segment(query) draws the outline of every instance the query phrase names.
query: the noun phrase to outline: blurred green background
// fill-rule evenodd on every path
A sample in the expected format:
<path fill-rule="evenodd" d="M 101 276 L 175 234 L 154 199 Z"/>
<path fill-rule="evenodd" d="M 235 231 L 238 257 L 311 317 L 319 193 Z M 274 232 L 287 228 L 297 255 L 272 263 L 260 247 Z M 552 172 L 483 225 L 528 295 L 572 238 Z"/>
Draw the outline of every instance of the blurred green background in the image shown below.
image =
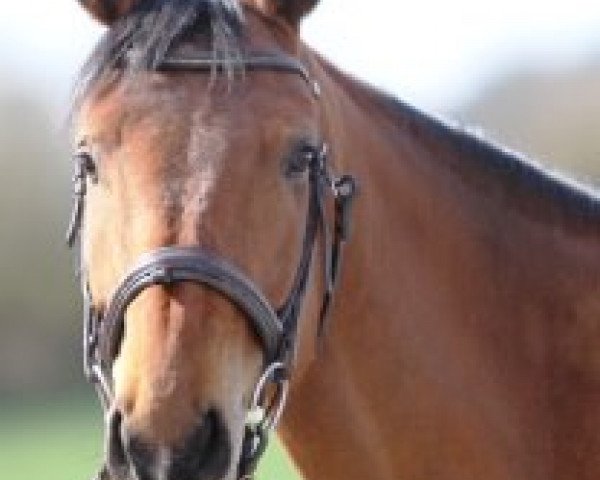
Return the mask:
<path fill-rule="evenodd" d="M 65 125 L 67 99 L 65 92 L 82 54 L 60 63 L 66 43 L 39 42 L 35 47 L 4 39 L 0 29 L 0 159 L 0 478 L 8 480 L 78 480 L 90 477 L 98 464 L 102 449 L 100 408 L 82 377 L 80 362 L 80 302 L 72 255 L 64 248 L 63 237 L 70 206 L 70 166 Z M 600 184 L 600 56 L 599 42 L 590 46 L 585 53 L 578 52 L 578 61 L 555 64 L 504 60 L 503 70 L 479 80 L 478 87 L 460 102 L 437 103 L 429 108 L 468 125 L 481 126 L 492 138 L 531 155 L 553 168 L 568 172 L 591 184 Z M 262 464 L 260 479 L 288 480 L 294 478 L 289 462 L 276 446 Z M 33 62 L 28 67 L 20 54 L 26 49 Z M 445 84 L 440 78 L 440 93 Z"/>

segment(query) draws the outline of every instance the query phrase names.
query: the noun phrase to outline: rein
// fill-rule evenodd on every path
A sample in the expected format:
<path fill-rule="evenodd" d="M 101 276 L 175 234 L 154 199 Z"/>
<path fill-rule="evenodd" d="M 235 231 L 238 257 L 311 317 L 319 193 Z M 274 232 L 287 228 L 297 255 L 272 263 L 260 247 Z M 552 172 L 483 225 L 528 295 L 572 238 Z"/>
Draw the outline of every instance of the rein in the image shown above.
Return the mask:
<path fill-rule="evenodd" d="M 261 342 L 264 355 L 264 370 L 255 388 L 248 414 L 241 456 L 238 466 L 238 479 L 246 480 L 252 479 L 258 462 L 267 446 L 269 432 L 275 429 L 286 403 L 290 377 L 294 364 L 297 346 L 298 323 L 308 282 L 317 236 L 321 234 L 324 252 L 325 287 L 319 318 L 319 337 L 323 334 L 340 274 L 343 248 L 349 236 L 352 202 L 357 192 L 356 180 L 348 175 L 337 177 L 330 172 L 328 148 L 324 144 L 321 149 L 309 150 L 309 201 L 301 255 L 291 290 L 283 305 L 275 309 L 250 278 L 229 262 L 201 248 L 170 246 L 145 253 L 118 284 L 103 312 L 95 306 L 84 271 L 82 280 L 84 303 L 84 372 L 89 381 L 95 386 L 108 417 L 114 402 L 112 379 L 112 366 L 119 353 L 125 330 L 125 315 L 130 304 L 146 289 L 154 285 L 171 286 L 185 281 L 207 286 L 223 295 L 245 314 Z M 318 98 L 320 90 L 303 64 L 294 58 L 277 54 L 254 53 L 235 61 L 248 71 L 264 70 L 300 75 Z M 74 205 L 67 236 L 69 247 L 74 245 L 82 225 L 88 181 L 93 183 L 97 180 L 86 156 L 78 154 L 75 158 Z M 158 70 L 211 72 L 229 67 L 232 63 L 212 56 L 189 58 L 171 58 L 164 61 Z M 334 226 L 329 226 L 325 212 L 325 200 L 329 195 L 334 200 Z M 109 467 L 104 467 L 98 478 L 109 478 Z"/>

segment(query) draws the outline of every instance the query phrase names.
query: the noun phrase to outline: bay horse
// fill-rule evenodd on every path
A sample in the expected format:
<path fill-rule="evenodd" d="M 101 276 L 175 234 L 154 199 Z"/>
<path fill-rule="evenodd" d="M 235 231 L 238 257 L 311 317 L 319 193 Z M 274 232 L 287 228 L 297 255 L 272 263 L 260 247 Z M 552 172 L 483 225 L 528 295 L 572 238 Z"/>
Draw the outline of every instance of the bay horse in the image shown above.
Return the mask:
<path fill-rule="evenodd" d="M 80 229 L 81 269 L 86 307 L 86 372 L 98 387 L 106 410 L 106 458 L 98 478 L 120 480 L 234 480 L 251 477 L 269 431 L 277 424 L 289 390 L 289 399 L 278 433 L 307 480 L 598 480 L 600 476 L 600 201 L 597 195 L 460 129 L 442 123 L 344 74 L 299 40 L 299 26 L 317 0 L 79 0 L 85 10 L 110 28 L 83 69 L 73 117 L 77 199 L 69 239 L 73 243 Z"/>

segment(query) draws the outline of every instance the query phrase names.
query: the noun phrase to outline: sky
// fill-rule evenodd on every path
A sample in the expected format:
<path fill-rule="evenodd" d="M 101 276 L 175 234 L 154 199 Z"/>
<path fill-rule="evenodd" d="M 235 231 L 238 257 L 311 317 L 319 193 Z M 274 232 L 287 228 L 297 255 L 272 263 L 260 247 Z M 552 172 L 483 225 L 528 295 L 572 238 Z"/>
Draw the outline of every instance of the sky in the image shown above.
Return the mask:
<path fill-rule="evenodd" d="M 426 110 L 444 109 L 468 101 L 497 76 L 520 67 L 541 68 L 556 68 L 582 62 L 594 54 L 600 58 L 600 3 L 596 0 L 505 0 L 492 2 L 467 0 L 442 1 L 424 0 L 413 2 L 398 0 L 324 0 L 304 23 L 303 36 L 307 42 L 343 69 Z M 57 104 L 64 103 L 72 77 L 103 30 L 83 13 L 75 0 L 28 0 L 24 1 L 5 1 L 0 18 L 0 54 L 3 61 L 0 72 L 9 68 L 16 72 L 21 81 L 54 94 Z"/>

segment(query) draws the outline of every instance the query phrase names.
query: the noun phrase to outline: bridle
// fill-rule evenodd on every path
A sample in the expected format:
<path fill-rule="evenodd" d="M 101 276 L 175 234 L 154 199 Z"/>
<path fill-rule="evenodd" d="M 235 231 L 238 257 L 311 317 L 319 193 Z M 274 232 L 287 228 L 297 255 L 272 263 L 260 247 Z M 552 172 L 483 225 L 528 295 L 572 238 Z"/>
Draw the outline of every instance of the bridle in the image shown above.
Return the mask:
<path fill-rule="evenodd" d="M 343 248 L 349 236 L 352 202 L 357 192 L 356 180 L 348 175 L 337 177 L 330 172 L 328 147 L 324 143 L 321 148 L 309 150 L 309 193 L 308 210 L 300 260 L 290 293 L 282 306 L 274 308 L 252 281 L 238 268 L 210 252 L 201 248 L 172 246 L 145 253 L 119 283 L 105 309 L 101 310 L 95 305 L 89 289 L 86 274 L 82 272 L 84 307 L 84 373 L 95 386 L 107 415 L 113 404 L 112 366 L 118 355 L 125 329 L 125 314 L 130 304 L 146 289 L 154 285 L 170 285 L 189 282 L 207 286 L 221 294 L 239 308 L 249 320 L 262 345 L 265 367 L 252 396 L 238 471 L 238 479 L 251 479 L 268 442 L 268 433 L 276 427 L 286 402 L 290 376 L 294 364 L 297 345 L 298 323 L 307 286 L 317 237 L 320 231 L 323 243 L 324 294 L 319 315 L 319 337 L 323 334 L 340 274 Z M 295 58 L 280 54 L 262 53 L 248 53 L 235 62 L 247 71 L 264 70 L 301 75 L 318 98 L 320 92 L 305 66 Z M 88 183 L 97 181 L 85 155 L 75 155 L 74 205 L 67 237 L 68 245 L 74 245 L 82 224 Z M 160 66 L 159 71 L 213 72 L 229 66 L 228 61 L 212 56 L 176 57 L 166 59 Z M 334 224 L 331 230 L 327 219 L 325 199 L 330 194 L 334 199 Z M 99 477 L 109 477 L 105 466 Z"/>
<path fill-rule="evenodd" d="M 352 201 L 357 192 L 355 179 L 348 175 L 336 177 L 331 174 L 328 163 L 328 151 L 325 143 L 321 149 L 309 152 L 309 203 L 301 256 L 291 291 L 283 305 L 276 310 L 246 275 L 233 265 L 205 250 L 198 248 L 170 246 L 146 253 L 119 283 L 104 311 L 100 311 L 95 305 L 88 286 L 86 274 L 82 272 L 84 307 L 84 372 L 89 381 L 95 385 L 105 411 L 110 412 L 113 401 L 112 365 L 118 355 L 125 328 L 125 316 L 128 306 L 147 288 L 154 285 L 172 285 L 183 282 L 191 282 L 207 286 L 221 294 L 241 309 L 251 323 L 263 347 L 265 368 L 252 396 L 238 471 L 238 479 L 250 479 L 267 445 L 268 433 L 276 427 L 286 402 L 290 376 L 295 358 L 297 343 L 298 322 L 308 282 L 314 249 L 319 231 L 323 239 L 325 285 L 319 320 L 319 336 L 323 333 L 331 307 L 340 272 L 343 247 L 349 236 Z M 238 62 L 246 71 L 267 70 L 300 75 L 309 85 L 316 96 L 320 94 L 317 83 L 313 82 L 307 69 L 297 59 L 279 54 L 254 53 L 243 56 Z M 74 192 L 74 205 L 67 237 L 70 247 L 76 241 L 82 222 L 88 183 L 97 181 L 85 155 L 77 155 L 75 159 Z M 227 62 L 214 56 L 186 58 L 167 58 L 158 70 L 211 72 L 226 67 Z M 333 196 L 335 213 L 333 235 L 328 224 L 325 209 L 325 198 L 328 193 Z M 273 386 L 274 394 L 267 395 L 268 388 Z M 99 477 L 107 477 L 106 466 Z"/>

